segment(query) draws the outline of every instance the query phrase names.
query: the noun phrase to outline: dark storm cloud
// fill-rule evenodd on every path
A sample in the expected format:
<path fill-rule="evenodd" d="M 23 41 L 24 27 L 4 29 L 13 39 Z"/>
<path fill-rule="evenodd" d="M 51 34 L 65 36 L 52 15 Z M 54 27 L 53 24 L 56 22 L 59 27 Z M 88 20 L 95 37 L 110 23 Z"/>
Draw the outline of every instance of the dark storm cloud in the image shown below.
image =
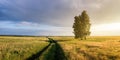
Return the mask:
<path fill-rule="evenodd" d="M 91 21 L 96 24 L 101 22 L 102 23 L 103 23 L 109 20 L 112 21 L 114 20 L 112 20 L 116 15 L 120 15 L 118 13 L 120 9 L 118 6 L 120 6 L 120 1 L 118 0 L 115 1 L 111 0 L 0 0 L 0 20 L 5 21 L 7 20 L 12 21 L 17 21 L 15 22 L 24 21 L 33 22 L 37 23 L 50 25 L 57 26 L 71 26 L 73 22 L 74 19 L 72 18 L 76 15 L 79 15 L 80 14 L 82 10 L 87 10 L 91 18 Z M 62 21 L 67 22 L 69 23 L 62 23 Z M 108 18 L 110 17 L 114 17 L 111 19 L 112 18 Z M 107 16 L 109 15 L 109 17 Z"/>
<path fill-rule="evenodd" d="M 59 24 L 61 21 L 65 21 L 65 23 L 67 18 L 68 19 L 67 15 L 68 16 L 70 14 L 71 10 L 70 6 L 69 6 L 68 2 L 64 2 L 63 0 L 35 0 L 37 1 L 29 0 L 11 0 L 13 1 L 9 0 L 1 0 L 0 2 L 1 8 L 0 6 L 0 11 L 1 15 L 0 20 L 4 20 L 5 22 L 5 20 L 16 21 L 26 21 L 40 23 L 44 24 L 57 25 L 61 25 Z M 66 19 L 62 19 L 65 18 L 66 18 Z"/>

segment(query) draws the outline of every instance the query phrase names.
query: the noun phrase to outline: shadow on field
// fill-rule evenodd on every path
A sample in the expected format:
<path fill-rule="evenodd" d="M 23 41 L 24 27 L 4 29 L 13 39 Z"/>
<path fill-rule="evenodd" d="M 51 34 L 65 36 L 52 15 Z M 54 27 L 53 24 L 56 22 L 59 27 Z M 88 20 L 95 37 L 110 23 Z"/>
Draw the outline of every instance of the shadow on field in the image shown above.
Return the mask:
<path fill-rule="evenodd" d="M 70 41 L 72 40 L 55 40 L 58 42 L 65 42 Z"/>
<path fill-rule="evenodd" d="M 55 55 L 55 60 L 67 60 L 67 58 L 66 58 L 63 50 L 61 46 L 56 42 L 56 46 Z"/>
<path fill-rule="evenodd" d="M 50 42 L 49 45 L 44 48 L 42 48 L 44 49 L 40 51 L 35 54 L 34 54 L 25 60 L 34 60 L 39 59 L 39 55 L 40 57 L 44 51 L 52 44 Z"/>
<path fill-rule="evenodd" d="M 42 56 L 42 53 L 43 55 L 46 50 L 48 50 L 48 51 L 47 55 L 45 55 L 43 60 L 67 60 L 67 58 L 65 56 L 64 52 L 62 48 L 58 43 L 58 41 L 51 39 L 53 38 L 48 38 L 48 41 L 46 42 L 49 42 L 49 45 L 44 48 L 44 49 L 40 51 L 35 54 L 34 54 L 25 60 L 39 60 L 40 56 Z M 51 45 L 52 47 L 49 49 L 49 48 Z"/>

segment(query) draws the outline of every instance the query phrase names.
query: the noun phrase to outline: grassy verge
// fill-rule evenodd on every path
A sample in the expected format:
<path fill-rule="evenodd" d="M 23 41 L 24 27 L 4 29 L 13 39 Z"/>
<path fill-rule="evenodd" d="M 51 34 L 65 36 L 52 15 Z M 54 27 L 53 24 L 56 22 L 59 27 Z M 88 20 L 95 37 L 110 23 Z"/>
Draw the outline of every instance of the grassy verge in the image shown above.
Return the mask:
<path fill-rule="evenodd" d="M 38 39 L 35 37 L 36 38 L 32 37 L 27 37 L 29 38 L 21 37 L 0 37 L 0 60 L 24 60 L 29 57 L 33 54 L 34 54 L 39 51 L 43 49 L 43 48 L 49 44 L 50 43 L 42 41 L 42 39 L 39 39 L 38 37 Z"/>

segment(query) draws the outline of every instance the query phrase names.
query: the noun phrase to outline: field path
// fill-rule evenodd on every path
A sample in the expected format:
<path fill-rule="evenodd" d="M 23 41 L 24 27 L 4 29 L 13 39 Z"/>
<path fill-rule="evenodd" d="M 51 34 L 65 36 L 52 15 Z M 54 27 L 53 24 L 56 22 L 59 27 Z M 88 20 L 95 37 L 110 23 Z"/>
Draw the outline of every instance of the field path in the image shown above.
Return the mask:
<path fill-rule="evenodd" d="M 42 54 L 45 50 L 46 51 L 51 44 L 50 42 L 49 44 L 40 51 L 38 53 L 34 54 L 25 60 L 35 60 L 39 58 Z"/>
<path fill-rule="evenodd" d="M 37 53 L 32 55 L 32 56 L 26 59 L 27 60 L 39 60 L 39 58 L 50 46 L 51 45 L 54 43 L 55 44 L 55 48 L 54 46 L 55 50 L 53 53 L 55 53 L 54 58 L 54 60 L 67 60 L 67 58 L 66 58 L 63 50 L 56 40 L 51 39 L 53 38 L 48 38 L 49 45 L 47 46 Z M 47 58 L 47 60 L 52 60 L 49 58 Z M 51 49 L 52 49 L 52 48 L 51 47 Z"/>
<path fill-rule="evenodd" d="M 55 40 L 51 38 L 48 38 L 50 43 L 55 43 L 55 48 L 54 46 L 55 50 L 53 53 L 55 53 L 54 58 L 54 60 L 67 60 L 67 58 L 65 56 L 64 52 L 62 48 L 58 42 L 60 41 L 56 40 Z M 47 60 L 52 60 L 48 58 Z"/>

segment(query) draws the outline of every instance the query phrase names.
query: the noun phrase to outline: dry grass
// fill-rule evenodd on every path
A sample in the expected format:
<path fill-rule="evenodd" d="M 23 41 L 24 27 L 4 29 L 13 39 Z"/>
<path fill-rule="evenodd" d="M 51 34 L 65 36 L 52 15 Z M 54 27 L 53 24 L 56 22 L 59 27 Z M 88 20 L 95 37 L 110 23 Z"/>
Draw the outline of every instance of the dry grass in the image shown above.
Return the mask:
<path fill-rule="evenodd" d="M 88 39 L 86 40 L 79 40 L 75 39 L 72 37 L 50 37 L 53 38 L 55 40 L 57 40 L 63 49 L 66 57 L 67 57 L 68 60 L 120 60 L 120 37 L 118 36 L 113 36 L 115 37 L 109 36 L 91 36 L 93 37 L 88 37 Z M 0 36 L 0 60 L 23 60 L 27 58 L 33 54 L 34 54 L 38 51 L 39 51 L 43 48 L 48 45 L 48 43 L 43 41 L 48 40 L 44 37 L 14 37 L 4 36 Z M 51 53 L 50 51 L 47 52 Z"/>
<path fill-rule="evenodd" d="M 100 36 L 102 37 L 89 37 L 88 40 L 75 40 L 74 38 L 70 37 L 69 36 L 69 41 L 64 42 L 60 42 L 61 45 L 64 50 L 65 53 L 67 58 L 69 59 L 67 60 L 120 60 L 120 37 L 110 37 L 106 36 L 108 37 Z M 61 37 L 60 39 L 62 39 Z"/>

